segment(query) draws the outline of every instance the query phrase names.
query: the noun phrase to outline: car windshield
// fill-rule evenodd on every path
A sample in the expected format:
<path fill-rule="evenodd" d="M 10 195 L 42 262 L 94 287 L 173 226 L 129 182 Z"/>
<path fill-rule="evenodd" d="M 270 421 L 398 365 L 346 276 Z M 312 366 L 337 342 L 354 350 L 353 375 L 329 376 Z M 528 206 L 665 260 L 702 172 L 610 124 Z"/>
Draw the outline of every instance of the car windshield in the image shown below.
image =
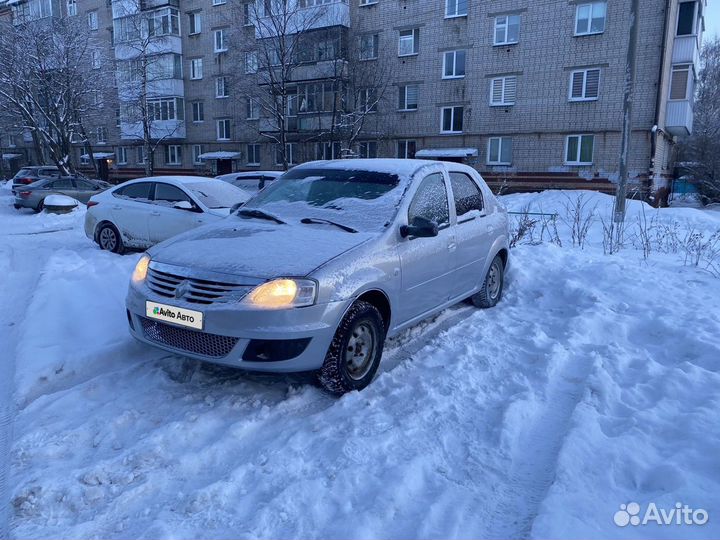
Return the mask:
<path fill-rule="evenodd" d="M 390 224 L 395 217 L 402 194 L 399 177 L 394 174 L 360 170 L 323 169 L 302 168 L 289 171 L 279 179 L 269 183 L 267 187 L 250 200 L 243 208 L 250 209 L 260 209 L 280 218 L 300 220 L 317 219 L 330 220 L 355 229 L 369 231 L 381 229 Z"/>
<path fill-rule="evenodd" d="M 184 187 L 190 191 L 199 199 L 202 204 L 211 209 L 230 208 L 235 205 L 243 202 L 247 200 L 248 196 L 243 192 L 228 183 L 219 181 L 212 181 L 208 182 L 202 182 L 185 184 Z"/>

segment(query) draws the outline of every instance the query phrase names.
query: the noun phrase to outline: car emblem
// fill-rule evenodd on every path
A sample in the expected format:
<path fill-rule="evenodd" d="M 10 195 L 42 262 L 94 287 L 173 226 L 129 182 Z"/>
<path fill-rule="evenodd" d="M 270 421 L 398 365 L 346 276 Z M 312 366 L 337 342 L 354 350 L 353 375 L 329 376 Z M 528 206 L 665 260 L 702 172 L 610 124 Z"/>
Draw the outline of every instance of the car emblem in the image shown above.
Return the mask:
<path fill-rule="evenodd" d="M 180 283 L 177 287 L 175 291 L 175 298 L 179 299 L 185 295 L 189 290 L 190 289 L 190 285 L 189 281 L 185 280 Z"/>

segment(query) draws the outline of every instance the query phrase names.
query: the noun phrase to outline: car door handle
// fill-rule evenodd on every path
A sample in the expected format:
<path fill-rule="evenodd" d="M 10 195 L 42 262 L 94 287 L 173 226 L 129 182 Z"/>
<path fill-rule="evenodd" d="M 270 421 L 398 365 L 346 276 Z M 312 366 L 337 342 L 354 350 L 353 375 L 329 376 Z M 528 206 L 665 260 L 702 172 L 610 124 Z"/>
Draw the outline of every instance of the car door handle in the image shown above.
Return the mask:
<path fill-rule="evenodd" d="M 454 242 L 451 242 L 447 244 L 448 251 L 453 252 L 456 250 L 457 246 L 458 245 Z"/>

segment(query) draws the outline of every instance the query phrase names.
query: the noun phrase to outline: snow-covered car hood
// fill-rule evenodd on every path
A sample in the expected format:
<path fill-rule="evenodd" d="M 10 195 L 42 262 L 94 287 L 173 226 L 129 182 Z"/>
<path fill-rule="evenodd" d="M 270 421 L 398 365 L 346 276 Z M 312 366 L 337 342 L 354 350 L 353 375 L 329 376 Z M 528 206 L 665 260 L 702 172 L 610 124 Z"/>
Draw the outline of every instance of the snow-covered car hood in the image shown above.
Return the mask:
<path fill-rule="evenodd" d="M 305 276 L 328 261 L 378 235 L 370 232 L 350 233 L 324 225 L 280 224 L 230 217 L 220 222 L 189 231 L 159 244 L 148 250 L 153 261 L 201 270 L 258 278 Z"/>

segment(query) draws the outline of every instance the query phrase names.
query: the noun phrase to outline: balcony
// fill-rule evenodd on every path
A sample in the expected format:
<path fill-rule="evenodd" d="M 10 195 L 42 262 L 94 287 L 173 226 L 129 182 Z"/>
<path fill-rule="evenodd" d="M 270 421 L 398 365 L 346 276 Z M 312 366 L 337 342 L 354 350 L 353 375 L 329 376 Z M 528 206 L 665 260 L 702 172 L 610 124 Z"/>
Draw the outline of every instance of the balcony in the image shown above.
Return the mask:
<path fill-rule="evenodd" d="M 275 27 L 285 28 L 288 34 L 304 32 L 310 30 L 337 26 L 350 27 L 350 9 L 347 1 L 335 0 L 333 2 L 309 7 L 292 8 L 287 10 L 287 14 L 262 17 L 255 23 L 256 31 L 256 39 L 276 37 Z M 289 17 L 290 21 L 284 21 L 285 17 Z M 278 19 L 273 22 L 272 17 Z"/>
<path fill-rule="evenodd" d="M 693 129 L 693 113 L 692 102 L 689 100 L 671 101 L 667 102 L 666 125 L 666 130 L 671 134 L 675 136 L 686 136 L 691 134 Z"/>
<path fill-rule="evenodd" d="M 699 66 L 699 49 L 697 36 L 693 35 L 688 36 L 676 36 L 674 40 L 672 62 L 674 64 L 694 64 L 695 66 Z"/>
<path fill-rule="evenodd" d="M 186 139 L 186 131 L 185 122 L 181 120 L 168 120 L 166 121 L 153 121 L 151 125 L 151 137 L 156 140 L 165 139 Z M 122 122 L 120 126 L 121 135 L 121 139 L 126 140 L 143 140 L 143 130 L 141 122 Z"/>

